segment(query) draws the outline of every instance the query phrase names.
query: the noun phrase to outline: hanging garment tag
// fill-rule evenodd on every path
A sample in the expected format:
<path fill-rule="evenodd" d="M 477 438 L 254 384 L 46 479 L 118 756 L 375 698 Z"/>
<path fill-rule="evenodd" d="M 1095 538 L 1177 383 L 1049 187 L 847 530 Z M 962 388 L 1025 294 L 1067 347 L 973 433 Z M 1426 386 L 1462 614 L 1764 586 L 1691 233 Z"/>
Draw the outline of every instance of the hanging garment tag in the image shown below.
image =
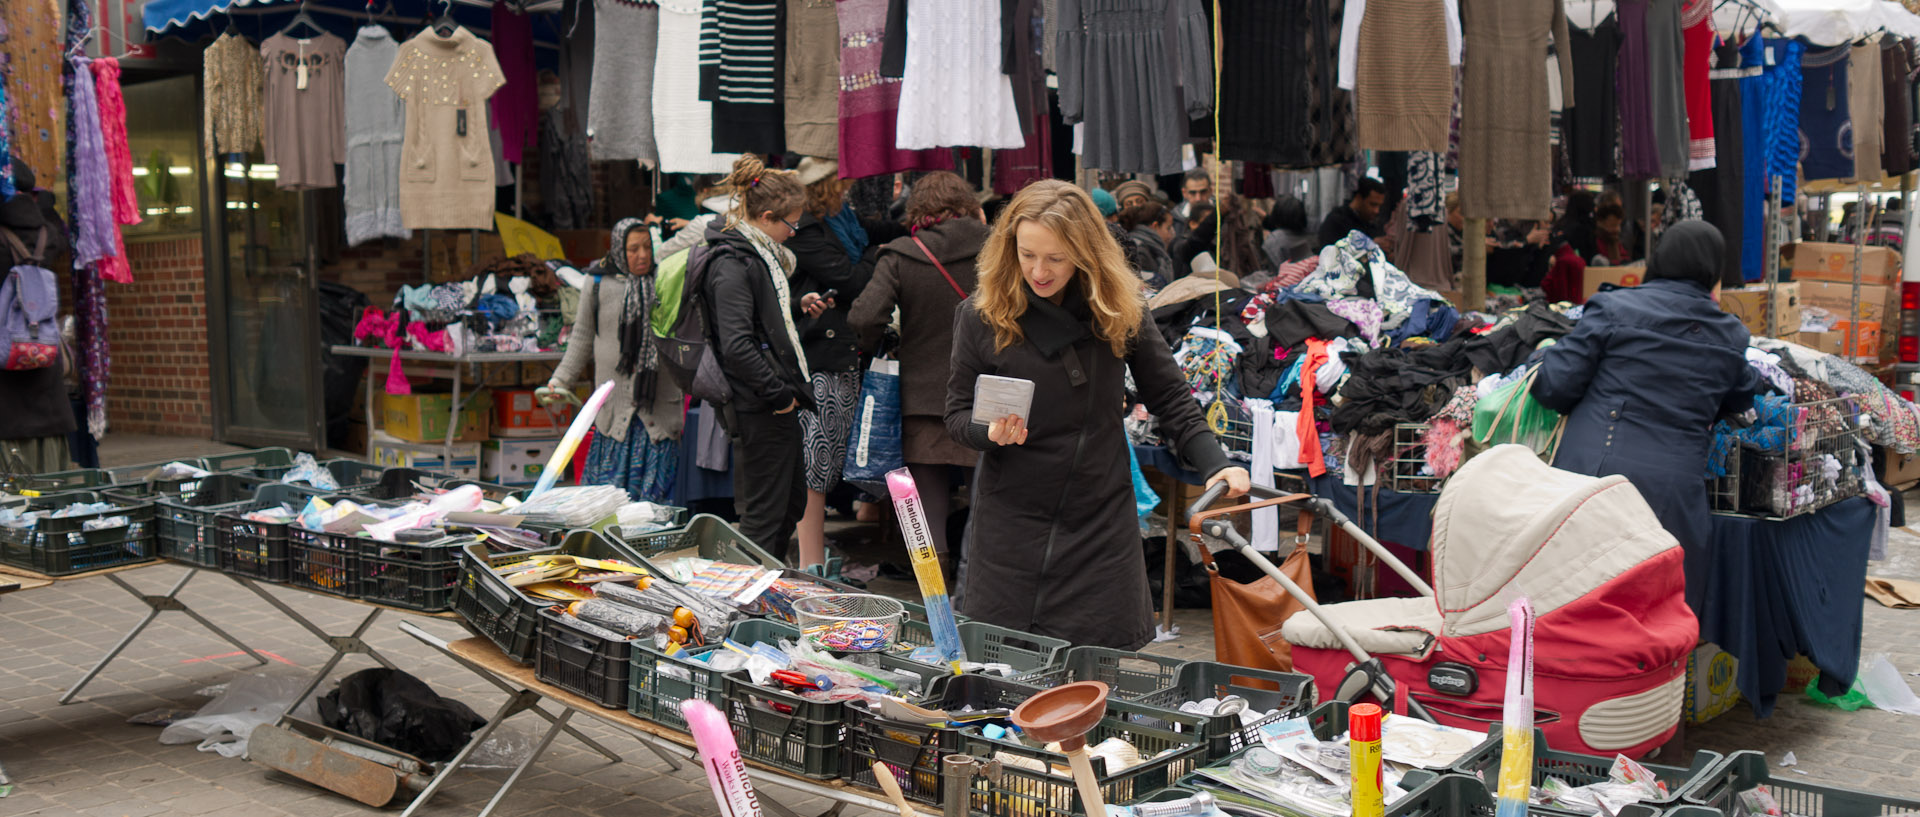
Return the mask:
<path fill-rule="evenodd" d="M 461 109 L 456 112 L 456 135 L 464 138 L 467 134 L 467 110 Z"/>
<path fill-rule="evenodd" d="M 306 90 L 308 87 L 309 75 L 309 66 L 303 58 L 298 64 L 296 68 L 296 90 Z"/>

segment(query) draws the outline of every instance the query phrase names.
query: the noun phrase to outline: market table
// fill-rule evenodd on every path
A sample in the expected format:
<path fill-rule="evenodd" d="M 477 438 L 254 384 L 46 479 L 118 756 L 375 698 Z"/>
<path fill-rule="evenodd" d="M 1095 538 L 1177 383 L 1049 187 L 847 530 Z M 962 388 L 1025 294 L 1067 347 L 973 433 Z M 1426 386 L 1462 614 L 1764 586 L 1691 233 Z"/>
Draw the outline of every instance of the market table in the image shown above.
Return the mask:
<path fill-rule="evenodd" d="M 564 351 L 495 353 L 468 352 L 457 356 L 443 352 L 398 351 L 400 361 L 431 364 L 439 364 L 419 371 L 432 375 L 449 377 L 452 382 L 450 418 L 442 448 L 442 466 L 451 469 L 453 441 L 460 427 L 459 414 L 467 401 L 462 400 L 463 379 L 461 369 L 463 365 L 476 376 L 475 392 L 488 388 L 492 376 L 501 364 L 513 364 L 517 373 L 519 364 L 531 362 L 558 362 L 564 357 Z M 384 393 L 384 386 L 379 381 L 374 367 L 368 366 L 365 404 L 369 430 L 379 427 L 375 410 L 375 393 Z M 372 359 L 391 359 L 395 354 L 394 350 L 350 345 L 335 345 L 330 347 L 331 354 Z"/>
<path fill-rule="evenodd" d="M 399 629 L 504 689 L 513 688 L 512 698 L 478 731 L 456 757 L 439 767 L 431 782 L 400 817 L 409 817 L 463 765 L 470 754 L 505 720 L 543 698 L 566 709 L 535 745 L 533 751 L 512 771 L 478 817 L 488 817 L 524 773 L 534 763 L 576 711 L 624 731 L 665 759 L 676 772 L 681 768 L 675 757 L 699 763 L 697 748 L 690 734 L 633 716 L 623 709 L 609 709 L 578 695 L 539 681 L 533 668 L 513 662 L 490 641 L 479 637 L 447 642 L 406 622 Z M 834 801 L 835 805 L 819 817 L 832 817 L 849 805 L 897 815 L 900 810 L 881 794 L 851 788 L 845 780 L 814 781 L 751 760 L 747 760 L 748 774 L 757 781 Z M 763 792 L 756 792 L 758 802 L 780 817 L 799 817 L 792 810 Z M 917 812 L 928 815 L 939 814 L 929 806 L 914 804 Z"/>
<path fill-rule="evenodd" d="M 1711 515 L 1711 542 L 1686 554 L 1688 601 L 1699 620 L 1701 640 L 1715 644 L 1738 661 L 1735 684 L 1762 718 L 1771 713 L 1778 691 L 1785 686 L 1787 663 L 1804 653 L 1828 680 L 1849 689 L 1857 672 L 1861 638 L 1867 554 L 1878 519 L 1875 506 L 1865 497 L 1854 497 L 1809 514 L 1781 520 L 1718 514 Z M 1382 542 L 1422 551 L 1429 548 L 1432 514 L 1440 494 L 1365 489 L 1366 514 L 1359 513 L 1355 489 L 1332 473 L 1305 480 L 1310 492 L 1327 500 Z M 1134 446 L 1143 468 L 1151 465 L 1174 478 L 1197 486 L 1200 476 L 1181 467 L 1164 447 Z"/>

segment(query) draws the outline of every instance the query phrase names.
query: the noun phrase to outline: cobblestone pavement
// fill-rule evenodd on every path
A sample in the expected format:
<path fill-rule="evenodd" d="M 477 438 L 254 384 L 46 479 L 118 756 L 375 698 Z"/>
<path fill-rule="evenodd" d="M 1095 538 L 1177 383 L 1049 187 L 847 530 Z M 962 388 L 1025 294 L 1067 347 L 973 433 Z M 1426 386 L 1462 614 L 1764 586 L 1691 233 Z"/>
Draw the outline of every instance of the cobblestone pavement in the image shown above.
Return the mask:
<path fill-rule="evenodd" d="M 205 701 L 195 691 L 247 671 L 296 676 L 316 669 L 329 653 L 313 637 L 223 577 L 209 573 L 196 578 L 180 597 L 277 660 L 255 669 L 231 647 L 177 613 L 165 613 L 70 706 L 55 701 L 140 615 L 139 603 L 100 577 L 0 597 L 0 761 L 18 785 L 0 804 L 0 816 L 125 817 L 176 815 L 205 817 L 331 817 L 375 811 L 242 761 L 196 751 L 192 745 L 161 746 L 156 727 L 128 725 L 128 717 L 158 707 L 195 708 Z M 1804 776 L 1776 767 L 1775 774 L 1893 794 L 1920 791 L 1920 721 L 1878 710 L 1847 713 L 1815 706 L 1798 696 L 1784 696 L 1773 718 L 1757 722 L 1745 706 L 1686 733 L 1687 750 L 1760 749 L 1775 759 L 1794 751 Z M 578 815 L 708 815 L 715 811 L 703 777 L 691 766 L 675 774 L 642 746 L 587 717 L 573 723 L 627 759 L 614 765 L 562 736 L 500 806 L 503 817 Z M 502 693 L 396 630 L 398 620 L 409 619 L 446 638 L 466 635 L 457 623 L 388 613 L 369 633 L 368 641 L 407 670 L 485 713 L 502 703 Z M 1920 672 L 1920 611 L 1893 611 L 1870 601 L 1865 604 L 1865 653 L 1885 652 L 1903 672 Z M 464 773 L 421 813 L 433 817 L 476 814 L 507 773 L 495 770 Z M 367 609 L 352 603 L 279 588 L 278 596 L 332 632 L 347 631 Z M 1179 611 L 1180 639 L 1152 646 L 1155 653 L 1192 658 L 1211 656 L 1211 634 L 1206 610 Z M 1920 579 L 1920 536 L 1902 528 L 1891 535 L 1889 560 L 1872 568 L 1875 575 Z M 151 592 L 163 592 L 185 569 L 163 564 L 126 573 L 127 580 Z M 763 786 L 802 814 L 820 813 L 829 804 Z M 522 714 L 508 724 L 529 741 L 540 721 Z M 344 671 L 369 666 L 365 658 L 349 658 Z"/>

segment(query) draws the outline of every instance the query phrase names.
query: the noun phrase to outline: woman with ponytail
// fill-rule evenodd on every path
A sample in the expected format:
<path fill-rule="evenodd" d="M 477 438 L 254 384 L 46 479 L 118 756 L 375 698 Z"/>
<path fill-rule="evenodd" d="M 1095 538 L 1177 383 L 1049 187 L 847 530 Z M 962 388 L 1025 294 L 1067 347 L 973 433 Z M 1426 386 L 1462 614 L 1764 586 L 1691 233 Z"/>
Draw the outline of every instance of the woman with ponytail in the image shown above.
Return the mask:
<path fill-rule="evenodd" d="M 734 191 L 733 211 L 705 228 L 708 251 L 704 293 L 710 312 L 715 348 L 732 396 L 723 414 L 733 445 L 733 480 L 740 532 L 771 554 L 782 559 L 806 507 L 802 428 L 799 411 L 813 409 L 812 388 L 795 319 L 801 315 L 818 316 L 827 306 L 817 293 L 795 298 L 788 286 L 796 267 L 795 255 L 783 245 L 797 231 L 807 195 L 795 172 L 768 168 L 751 153 L 737 159 L 725 183 Z"/>

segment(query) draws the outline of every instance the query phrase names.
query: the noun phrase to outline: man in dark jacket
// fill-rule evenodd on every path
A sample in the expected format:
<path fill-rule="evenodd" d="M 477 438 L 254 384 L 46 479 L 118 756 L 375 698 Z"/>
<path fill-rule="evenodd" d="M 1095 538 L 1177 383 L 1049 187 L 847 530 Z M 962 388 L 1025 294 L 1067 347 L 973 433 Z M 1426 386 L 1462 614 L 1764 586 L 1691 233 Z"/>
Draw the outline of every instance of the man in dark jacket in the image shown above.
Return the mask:
<path fill-rule="evenodd" d="M 1383 183 L 1370 177 L 1361 177 L 1348 204 L 1334 208 L 1325 218 L 1319 228 L 1314 248 L 1316 252 L 1347 237 L 1351 231 L 1359 231 L 1371 238 L 1378 239 L 1385 234 L 1378 222 L 1379 211 L 1385 202 L 1387 189 Z"/>
<path fill-rule="evenodd" d="M 1568 416 L 1554 466 L 1580 474 L 1627 476 L 1686 551 L 1688 601 L 1699 610 L 1705 554 L 1711 532 L 1704 477 L 1712 423 L 1721 416 L 1745 411 L 1764 382 L 1744 359 L 1749 334 L 1739 319 L 1720 310 L 1713 298 L 1719 287 L 1724 242 L 1718 230 L 1704 221 L 1686 221 L 1671 228 L 1657 245 L 1643 286 L 1600 293 L 1589 299 L 1575 329 L 1545 352 L 1530 393 L 1545 406 Z"/>
<path fill-rule="evenodd" d="M 735 449 L 733 477 L 741 533 L 777 558 L 782 558 L 805 507 L 801 426 L 797 411 L 813 409 L 810 383 L 796 343 L 795 315 L 786 312 L 772 276 L 786 274 L 785 270 L 770 270 L 759 249 L 739 228 L 721 228 L 718 222 L 707 227 L 708 256 L 703 288 L 710 309 L 714 345 L 732 396 L 723 413 Z M 792 235 L 780 226 L 773 226 L 775 242 Z M 801 301 L 794 296 L 791 309 L 799 314 Z"/>

